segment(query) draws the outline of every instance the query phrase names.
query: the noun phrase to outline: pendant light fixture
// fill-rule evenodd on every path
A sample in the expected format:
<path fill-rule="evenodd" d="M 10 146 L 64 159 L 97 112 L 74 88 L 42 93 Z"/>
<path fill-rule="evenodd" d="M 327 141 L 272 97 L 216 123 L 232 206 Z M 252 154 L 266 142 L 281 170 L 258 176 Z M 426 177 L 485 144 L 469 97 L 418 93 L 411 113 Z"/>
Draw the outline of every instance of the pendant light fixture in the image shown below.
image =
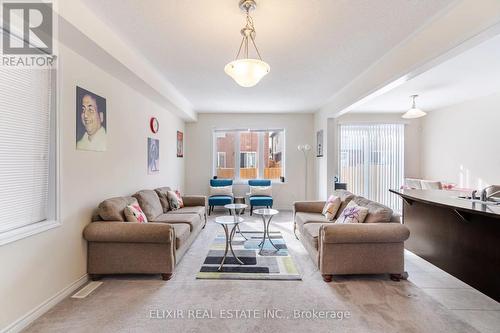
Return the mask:
<path fill-rule="evenodd" d="M 420 109 L 416 107 L 416 104 L 415 99 L 419 96 L 417 95 L 411 95 L 410 97 L 412 100 L 412 106 L 407 112 L 402 115 L 402 118 L 409 119 L 413 119 L 422 117 L 426 115 L 426 112 L 425 112 Z"/>
<path fill-rule="evenodd" d="M 239 5 L 242 10 L 246 13 L 246 25 L 240 30 L 243 37 L 235 60 L 227 64 L 224 69 L 226 73 L 236 81 L 236 83 L 243 87 L 251 87 L 256 85 L 270 70 L 270 66 L 262 60 L 260 53 L 255 42 L 255 37 L 256 33 L 252 17 L 250 15 L 250 11 L 256 9 L 256 4 L 255 0 L 240 0 Z M 254 48 L 258 59 L 250 58 L 249 51 L 249 44 Z"/>

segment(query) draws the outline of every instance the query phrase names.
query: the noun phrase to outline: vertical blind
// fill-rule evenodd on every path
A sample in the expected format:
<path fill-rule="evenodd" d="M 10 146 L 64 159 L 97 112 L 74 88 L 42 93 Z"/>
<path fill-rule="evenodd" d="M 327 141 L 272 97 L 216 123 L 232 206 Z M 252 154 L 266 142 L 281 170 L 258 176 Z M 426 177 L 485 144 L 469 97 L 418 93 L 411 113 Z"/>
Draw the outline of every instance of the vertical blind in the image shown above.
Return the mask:
<path fill-rule="evenodd" d="M 348 189 L 352 192 L 391 207 L 394 211 L 401 211 L 401 200 L 395 195 L 389 192 L 389 189 L 397 189 L 403 184 L 404 170 L 404 124 L 341 124 L 339 129 L 340 135 L 339 160 L 340 180 L 348 184 Z"/>
<path fill-rule="evenodd" d="M 0 213 L 0 233 L 13 230 L 34 223 L 46 220 L 48 216 L 49 184 L 49 157 L 51 93 L 51 70 L 29 68 L 0 66 Z"/>

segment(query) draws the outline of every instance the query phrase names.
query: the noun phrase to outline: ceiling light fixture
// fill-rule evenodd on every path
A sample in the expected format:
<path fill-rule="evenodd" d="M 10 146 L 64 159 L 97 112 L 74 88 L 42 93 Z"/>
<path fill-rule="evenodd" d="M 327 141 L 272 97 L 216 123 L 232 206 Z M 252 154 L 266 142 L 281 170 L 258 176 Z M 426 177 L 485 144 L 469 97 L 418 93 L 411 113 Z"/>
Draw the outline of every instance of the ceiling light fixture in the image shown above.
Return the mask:
<path fill-rule="evenodd" d="M 256 85 L 270 70 L 270 66 L 262 60 L 260 53 L 255 42 L 255 36 L 256 34 L 253 20 L 249 13 L 256 8 L 256 4 L 255 0 L 240 0 L 239 5 L 242 10 L 246 13 L 246 25 L 240 30 L 243 37 L 237 54 L 235 60 L 227 64 L 224 69 L 226 73 L 234 79 L 236 83 L 243 87 L 251 87 Z M 249 58 L 249 44 L 251 43 L 255 49 L 258 59 Z M 240 60 L 240 54 L 242 57 Z"/>
<path fill-rule="evenodd" d="M 416 107 L 416 104 L 415 99 L 419 96 L 417 95 L 411 95 L 410 97 L 412 100 L 412 106 L 407 112 L 402 115 L 402 118 L 409 119 L 413 119 L 422 117 L 426 115 L 426 112 L 425 112 L 420 109 Z"/>

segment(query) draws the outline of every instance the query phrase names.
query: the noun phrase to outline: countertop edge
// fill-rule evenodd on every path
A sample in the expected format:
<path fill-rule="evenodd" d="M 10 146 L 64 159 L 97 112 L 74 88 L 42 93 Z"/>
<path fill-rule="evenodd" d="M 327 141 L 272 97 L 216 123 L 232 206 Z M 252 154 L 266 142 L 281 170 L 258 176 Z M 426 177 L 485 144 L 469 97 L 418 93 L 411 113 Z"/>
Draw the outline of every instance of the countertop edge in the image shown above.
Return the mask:
<path fill-rule="evenodd" d="M 409 194 L 403 193 L 397 190 L 390 189 L 389 191 L 406 199 L 416 201 L 441 207 L 450 208 L 455 210 L 462 211 L 472 214 L 476 214 L 494 218 L 500 219 L 500 215 L 494 212 L 490 212 L 482 211 L 464 207 L 456 206 L 447 203 L 424 199 L 419 197 L 415 197 Z"/>

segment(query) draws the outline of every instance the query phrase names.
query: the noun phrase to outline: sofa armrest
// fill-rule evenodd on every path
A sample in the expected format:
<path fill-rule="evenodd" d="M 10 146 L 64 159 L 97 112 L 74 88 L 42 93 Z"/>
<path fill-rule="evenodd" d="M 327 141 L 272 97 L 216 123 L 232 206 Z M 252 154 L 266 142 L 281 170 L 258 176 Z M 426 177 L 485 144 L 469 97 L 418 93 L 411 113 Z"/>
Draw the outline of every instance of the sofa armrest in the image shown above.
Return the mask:
<path fill-rule="evenodd" d="M 293 203 L 294 211 L 294 213 L 298 212 L 319 213 L 321 214 L 325 205 L 326 201 L 297 201 Z"/>
<path fill-rule="evenodd" d="M 140 243 L 167 243 L 172 242 L 174 230 L 173 227 L 168 224 L 162 223 L 144 223 L 122 222 L 107 222 L 93 222 L 86 226 L 83 232 L 83 236 L 87 241 L 98 242 Z"/>
<path fill-rule="evenodd" d="M 322 243 L 334 243 L 339 244 L 344 243 L 388 243 L 403 242 L 408 239 L 410 232 L 408 228 L 403 224 L 391 223 L 365 223 L 337 224 L 333 223 L 330 225 L 324 225 L 320 231 Z"/>
<path fill-rule="evenodd" d="M 206 196 L 202 196 L 188 195 L 189 196 L 184 196 L 182 197 L 184 204 L 184 206 L 190 207 L 197 206 L 201 206 L 206 207 L 207 203 L 207 198 Z"/>

